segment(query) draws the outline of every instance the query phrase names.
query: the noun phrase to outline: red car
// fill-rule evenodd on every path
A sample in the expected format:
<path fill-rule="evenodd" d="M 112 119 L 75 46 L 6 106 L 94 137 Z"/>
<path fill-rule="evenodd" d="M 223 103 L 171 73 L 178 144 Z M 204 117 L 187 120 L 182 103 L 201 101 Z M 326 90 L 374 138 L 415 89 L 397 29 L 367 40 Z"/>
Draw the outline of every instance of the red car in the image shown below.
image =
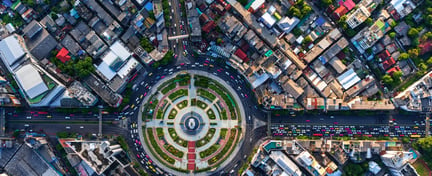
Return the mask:
<path fill-rule="evenodd" d="M 136 158 L 140 158 L 139 154 L 135 155 L 138 157 Z"/>

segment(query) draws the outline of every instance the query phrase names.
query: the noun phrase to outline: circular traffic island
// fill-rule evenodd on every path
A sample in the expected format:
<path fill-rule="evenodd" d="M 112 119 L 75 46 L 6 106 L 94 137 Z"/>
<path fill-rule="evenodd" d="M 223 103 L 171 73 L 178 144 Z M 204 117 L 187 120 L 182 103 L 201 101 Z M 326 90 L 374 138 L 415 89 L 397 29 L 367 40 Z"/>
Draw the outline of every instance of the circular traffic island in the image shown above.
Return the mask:
<path fill-rule="evenodd" d="M 196 173 L 215 170 L 223 163 L 227 163 L 230 159 L 237 146 L 241 136 L 242 131 L 241 114 L 245 114 L 244 113 L 235 100 L 232 93 L 219 82 L 211 78 L 198 74 L 192 74 L 183 72 L 178 74 L 160 82 L 156 90 L 151 94 L 147 96 L 143 105 L 141 114 L 142 118 L 139 121 L 142 126 L 142 132 L 144 148 L 150 151 L 152 159 L 156 159 L 161 164 L 171 169 L 186 173 L 192 172 Z"/>

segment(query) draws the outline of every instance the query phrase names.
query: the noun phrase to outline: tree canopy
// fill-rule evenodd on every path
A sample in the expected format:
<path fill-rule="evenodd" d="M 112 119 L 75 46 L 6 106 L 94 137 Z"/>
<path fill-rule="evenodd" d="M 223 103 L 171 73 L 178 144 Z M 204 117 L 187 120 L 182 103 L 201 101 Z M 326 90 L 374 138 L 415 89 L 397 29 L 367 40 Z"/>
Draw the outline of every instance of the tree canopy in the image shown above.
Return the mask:
<path fill-rule="evenodd" d="M 387 74 L 383 76 L 382 79 L 383 83 L 387 84 L 391 84 L 393 82 L 393 78 L 389 75 Z"/>
<path fill-rule="evenodd" d="M 418 36 L 419 32 L 416 28 L 410 28 L 408 32 L 408 36 L 410 37 L 414 37 Z"/>
<path fill-rule="evenodd" d="M 402 53 L 401 53 L 398 59 L 401 60 L 405 60 L 409 58 L 410 56 L 408 53 L 404 52 Z"/>

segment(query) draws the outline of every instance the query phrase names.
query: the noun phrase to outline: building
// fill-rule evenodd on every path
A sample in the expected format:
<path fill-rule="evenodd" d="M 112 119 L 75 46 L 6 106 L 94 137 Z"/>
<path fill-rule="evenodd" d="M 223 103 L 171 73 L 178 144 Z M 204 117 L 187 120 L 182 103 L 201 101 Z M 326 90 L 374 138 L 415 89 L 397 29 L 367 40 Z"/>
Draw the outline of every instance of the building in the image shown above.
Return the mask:
<path fill-rule="evenodd" d="M 39 60 L 48 57 L 52 49 L 54 49 L 57 45 L 58 44 L 54 37 L 51 36 L 46 29 L 45 29 L 35 20 L 34 20 L 28 24 L 23 30 L 24 35 L 23 36 L 25 40 L 27 48 L 33 56 Z"/>
<path fill-rule="evenodd" d="M 65 48 L 63 48 L 57 53 L 56 58 L 57 58 L 62 62 L 64 63 L 70 60 L 71 58 L 71 56 L 69 56 L 69 51 Z"/>
<path fill-rule="evenodd" d="M 196 4 L 194 0 L 189 0 L 185 2 L 187 16 L 188 26 L 190 26 L 191 30 L 190 31 L 190 38 L 192 42 L 201 42 L 201 28 L 199 20 L 200 13 L 201 13 L 195 6 Z"/>
<path fill-rule="evenodd" d="M 69 96 L 70 96 L 77 99 L 79 101 L 80 101 L 82 105 L 88 107 L 88 106 L 92 106 L 96 104 L 98 100 L 96 96 L 95 96 L 83 86 L 80 82 L 76 81 L 75 80 L 68 88 Z"/>
<path fill-rule="evenodd" d="M 253 13 L 255 12 L 264 6 L 265 0 L 252 0 L 247 6 L 246 4 L 246 9 L 247 9 L 251 12 Z M 249 8 L 247 8 L 248 7 L 249 5 Z"/>
<path fill-rule="evenodd" d="M 294 17 L 290 18 L 286 16 L 285 17 L 278 21 L 277 25 L 285 34 L 289 34 L 291 31 L 291 30 L 295 28 L 296 26 L 300 21 L 298 18 Z"/>
<path fill-rule="evenodd" d="M 123 90 L 129 78 L 134 71 L 142 68 L 138 61 L 133 57 L 131 57 L 131 53 L 120 41 L 116 41 L 101 57 L 102 61 L 97 67 L 97 73 L 107 82 L 109 82 L 109 86 L 114 92 L 119 92 Z"/>
<path fill-rule="evenodd" d="M 290 159 L 281 151 L 272 151 L 269 156 L 285 173 L 286 175 L 295 176 L 300 176 L 303 174 L 301 170 L 296 166 L 294 162 Z"/>
<path fill-rule="evenodd" d="M 354 69 L 350 68 L 352 69 L 350 69 L 341 75 L 337 77 L 337 79 L 341 85 L 343 89 L 347 90 L 348 89 L 361 80 L 354 71 Z"/>
<path fill-rule="evenodd" d="M 64 86 L 51 76 L 46 73 L 43 69 L 39 69 L 39 67 L 28 60 L 24 51 L 23 47 L 17 39 L 19 36 L 12 35 L 6 38 L 0 42 L 0 52 L 1 58 L 4 64 L 17 82 L 21 90 L 22 95 L 26 100 L 29 105 L 35 107 L 48 106 L 56 100 L 65 90 Z"/>
<path fill-rule="evenodd" d="M 382 161 L 388 168 L 392 176 L 402 176 L 407 175 L 414 176 L 418 176 L 418 174 L 414 168 L 413 168 L 409 162 L 413 157 L 413 153 L 411 152 L 397 151 L 384 151 L 380 156 Z"/>
<path fill-rule="evenodd" d="M 29 64 L 27 64 L 17 69 L 15 73 L 18 84 L 19 83 L 21 90 L 23 90 L 28 98 L 32 99 L 42 94 L 47 91 L 48 91 L 48 88 L 39 73 L 34 67 L 33 65 Z"/>
<path fill-rule="evenodd" d="M 0 41 L 0 56 L 4 64 L 11 73 L 13 73 L 15 68 L 16 68 L 23 62 L 28 58 L 25 58 L 26 53 L 25 53 L 23 48 L 20 44 L 17 38 L 17 36 L 13 35 L 10 36 Z"/>
<path fill-rule="evenodd" d="M 410 0 L 391 0 L 387 9 L 396 21 L 404 17 L 413 11 L 416 7 L 416 5 Z"/>
<path fill-rule="evenodd" d="M 385 33 L 391 29 L 390 25 L 382 19 L 378 19 L 372 26 L 363 29 L 354 36 L 351 40 L 351 41 L 356 48 L 357 48 L 360 53 L 364 53 L 366 49 L 370 48 L 371 47 L 380 39 L 385 35 Z"/>
<path fill-rule="evenodd" d="M 17 149 L 14 154 L 10 157 L 8 163 L 2 168 L 10 175 L 35 175 L 58 176 L 63 175 L 53 167 L 53 164 L 48 162 L 47 158 L 43 158 L 39 150 L 33 149 L 27 145 L 23 145 Z"/>
<path fill-rule="evenodd" d="M 83 141 L 72 139 L 74 140 L 59 140 L 61 144 L 67 152 L 68 158 L 76 169 L 79 175 L 119 175 L 119 171 L 126 175 L 130 175 L 130 173 L 126 173 L 130 162 L 131 162 L 128 156 L 123 150 L 119 144 L 111 145 L 109 141 Z"/>
<path fill-rule="evenodd" d="M 289 80 L 284 83 L 283 82 L 282 88 L 283 88 L 285 92 L 289 93 L 291 95 L 296 99 L 301 96 L 304 92 L 303 88 L 301 88 L 298 84 L 293 81 L 294 80 L 289 79 Z"/>
<path fill-rule="evenodd" d="M 363 6 L 360 6 L 359 8 L 352 13 L 348 15 L 346 21 L 349 26 L 353 29 L 360 25 L 362 23 L 371 15 L 367 8 Z"/>

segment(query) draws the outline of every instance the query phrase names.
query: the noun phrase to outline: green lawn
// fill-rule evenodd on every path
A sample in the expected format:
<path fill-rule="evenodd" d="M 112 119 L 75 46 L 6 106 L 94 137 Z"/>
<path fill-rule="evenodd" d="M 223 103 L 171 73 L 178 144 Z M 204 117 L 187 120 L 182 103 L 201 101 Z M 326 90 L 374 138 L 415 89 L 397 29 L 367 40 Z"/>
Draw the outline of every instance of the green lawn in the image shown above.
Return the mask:
<path fill-rule="evenodd" d="M 216 129 L 214 128 L 210 128 L 206 135 L 201 139 L 197 141 L 196 146 L 199 147 L 200 147 L 206 144 L 211 140 L 215 133 Z"/>
<path fill-rule="evenodd" d="M 207 149 L 201 152 L 200 153 L 200 158 L 204 158 L 211 155 L 212 154 L 217 151 L 220 147 L 220 145 L 219 144 L 215 144 L 211 146 Z"/>
<path fill-rule="evenodd" d="M 207 114 L 210 120 L 211 119 L 216 119 L 216 117 L 213 110 L 211 109 L 210 108 L 207 112 Z"/>
<path fill-rule="evenodd" d="M 175 82 L 173 82 L 161 90 L 162 94 L 166 94 L 167 93 L 171 90 L 175 89 L 177 85 Z"/>
<path fill-rule="evenodd" d="M 186 107 L 188 103 L 188 100 L 183 100 L 183 101 L 177 104 L 177 107 L 180 109 L 182 109 Z"/>
<path fill-rule="evenodd" d="M 207 108 L 208 105 L 204 102 L 200 100 L 197 100 L 197 106 L 202 109 L 203 109 L 203 110 Z"/>
<path fill-rule="evenodd" d="M 168 119 L 174 119 L 177 114 L 177 111 L 174 109 L 172 109 L 168 117 Z"/>
<path fill-rule="evenodd" d="M 167 144 L 165 144 L 164 147 L 167 151 L 171 153 L 171 154 L 180 158 L 182 158 L 184 154 L 183 152 L 177 149 L 171 145 Z"/>
<path fill-rule="evenodd" d="M 198 88 L 200 89 L 197 89 L 197 93 L 198 95 L 203 97 L 209 100 L 210 101 L 212 101 L 217 97 L 206 90 L 202 89 Z"/>
<path fill-rule="evenodd" d="M 184 147 L 187 147 L 187 141 L 184 140 L 178 136 L 174 128 L 168 128 L 168 131 L 172 139 L 178 144 Z"/>
<path fill-rule="evenodd" d="M 421 176 L 429 176 L 428 170 L 424 164 L 423 166 L 423 164 L 420 160 L 419 158 L 417 161 L 412 164 L 412 166 L 416 169 L 417 173 Z"/>
<path fill-rule="evenodd" d="M 179 98 L 184 96 L 188 96 L 188 91 L 185 89 L 182 89 L 178 90 L 169 95 L 168 98 L 172 100 L 173 101 L 174 101 Z"/>
<path fill-rule="evenodd" d="M 222 149 L 220 153 L 219 153 L 215 156 L 213 158 L 209 159 L 208 164 L 210 165 L 219 162 L 222 157 L 228 152 L 232 152 L 232 150 L 229 151 L 229 150 L 233 144 L 234 143 L 236 142 L 235 139 L 237 129 L 233 129 L 235 128 L 231 129 L 230 137 L 229 137 L 227 142 L 226 140 L 226 144 L 223 149 Z"/>
<path fill-rule="evenodd" d="M 152 145 L 152 153 L 154 149 L 154 151 L 153 155 L 156 156 L 160 156 L 162 159 L 171 164 L 174 164 L 175 162 L 175 160 L 167 155 L 166 153 L 162 152 L 162 150 L 157 143 L 157 142 L 153 136 L 153 132 L 151 128 L 146 128 L 148 129 L 144 131 L 147 131 L 151 145 Z M 145 128 L 146 127 L 143 127 L 143 132 Z M 144 141 L 147 143 L 147 140 Z"/>

